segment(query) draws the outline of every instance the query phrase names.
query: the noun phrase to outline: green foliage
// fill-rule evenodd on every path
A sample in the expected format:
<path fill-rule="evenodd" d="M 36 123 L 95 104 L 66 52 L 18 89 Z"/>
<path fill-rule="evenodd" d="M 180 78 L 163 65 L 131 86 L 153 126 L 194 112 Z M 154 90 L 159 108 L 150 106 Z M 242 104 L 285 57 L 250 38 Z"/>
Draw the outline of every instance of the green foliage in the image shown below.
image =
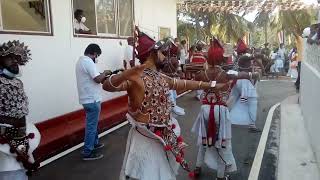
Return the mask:
<path fill-rule="evenodd" d="M 294 42 L 294 37 L 296 38 L 301 35 L 304 29 L 315 22 L 316 15 L 316 11 L 311 9 L 302 9 L 304 10 L 288 11 L 270 12 L 260 12 L 253 23 L 247 21 L 241 16 L 222 12 L 220 13 L 194 12 L 178 12 L 178 37 L 187 39 L 192 43 L 196 41 L 197 39 L 206 41 L 213 36 L 215 36 L 219 39 L 225 42 L 236 42 L 240 38 L 244 36 L 246 32 L 251 32 L 251 41 L 252 45 L 259 47 L 267 42 L 273 46 L 278 46 L 278 32 L 284 31 L 287 37 L 291 36 L 291 42 L 286 42 L 287 46 Z M 200 27 L 200 22 L 204 24 Z M 286 0 L 277 0 L 281 2 Z"/>
<path fill-rule="evenodd" d="M 278 12 L 275 16 L 272 17 L 270 24 L 272 29 L 276 29 L 278 32 L 282 30 L 289 34 L 293 34 L 295 36 L 301 36 L 302 33 L 305 28 L 309 26 L 314 22 L 316 17 L 316 13 L 315 10 L 302 9 L 304 10 L 292 11 L 282 11 Z"/>
<path fill-rule="evenodd" d="M 198 40 L 202 40 L 208 42 L 211 37 L 214 36 L 225 42 L 237 42 L 238 39 L 244 36 L 246 32 L 253 29 L 253 24 L 246 21 L 243 17 L 233 14 L 224 13 L 206 14 L 201 12 L 197 13 L 187 13 L 179 14 L 178 21 L 178 35 L 179 39 L 189 37 L 191 43 L 195 42 L 198 38 Z M 200 22 L 203 23 L 203 26 L 200 26 Z"/>

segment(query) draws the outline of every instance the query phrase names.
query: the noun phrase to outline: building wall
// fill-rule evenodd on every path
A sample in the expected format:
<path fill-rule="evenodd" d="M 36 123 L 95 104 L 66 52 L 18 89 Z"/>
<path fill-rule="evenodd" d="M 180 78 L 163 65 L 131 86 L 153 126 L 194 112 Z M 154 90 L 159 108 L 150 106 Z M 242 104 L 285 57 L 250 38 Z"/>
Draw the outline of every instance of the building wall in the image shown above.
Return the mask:
<path fill-rule="evenodd" d="M 170 28 L 171 32 L 171 36 L 176 37 L 177 35 L 177 13 L 176 0 L 135 0 L 135 23 L 139 26 L 141 30 L 145 32 L 152 37 L 153 37 L 158 40 L 159 38 L 159 28 L 161 27 Z"/>
<path fill-rule="evenodd" d="M 26 66 L 22 68 L 22 76 L 21 78 L 24 83 L 26 92 L 29 98 L 30 112 L 28 120 L 35 123 L 44 121 L 48 119 L 74 111 L 83 108 L 79 105 L 76 86 L 75 67 L 76 62 L 83 53 L 86 46 L 90 43 L 96 43 L 100 45 L 102 49 L 102 54 L 98 59 L 98 67 L 101 72 L 105 69 L 114 69 L 122 67 L 123 50 L 126 43 L 126 39 L 111 39 L 83 38 L 73 37 L 72 20 L 73 9 L 71 6 L 71 1 L 63 0 L 51 0 L 52 21 L 54 36 L 48 36 L 23 35 L 7 34 L 0 34 L 0 42 L 17 39 L 24 42 L 30 47 L 32 55 L 32 59 Z M 151 29 L 154 36 L 157 36 L 158 27 L 162 26 L 171 28 L 171 34 L 176 37 L 176 4 L 175 0 L 135 0 L 135 14 L 136 24 L 147 29 Z M 125 93 L 109 93 L 101 90 L 104 101 L 123 95 Z"/>
<path fill-rule="evenodd" d="M 301 88 L 300 92 L 301 94 L 300 103 L 306 127 L 308 131 L 313 149 L 318 162 L 320 162 L 320 133 L 319 129 L 320 125 L 320 113 L 319 109 L 320 105 L 320 97 L 319 93 L 320 85 L 320 47 L 315 45 L 311 46 L 304 42 L 304 48 L 302 68 L 301 75 Z"/>

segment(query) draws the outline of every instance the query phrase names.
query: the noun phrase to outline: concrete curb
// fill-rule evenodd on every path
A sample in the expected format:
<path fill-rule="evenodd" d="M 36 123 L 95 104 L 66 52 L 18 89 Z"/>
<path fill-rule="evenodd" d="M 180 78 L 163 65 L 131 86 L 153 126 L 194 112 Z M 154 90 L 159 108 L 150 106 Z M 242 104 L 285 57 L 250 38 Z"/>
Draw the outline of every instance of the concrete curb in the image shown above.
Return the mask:
<path fill-rule="evenodd" d="M 260 171 L 261 165 L 263 158 L 267 141 L 268 140 L 268 136 L 272 121 L 273 116 L 275 109 L 281 104 L 279 103 L 278 103 L 273 106 L 270 109 L 268 113 L 267 117 L 259 143 L 255 156 L 251 169 L 248 179 L 249 180 L 258 180 Z"/>

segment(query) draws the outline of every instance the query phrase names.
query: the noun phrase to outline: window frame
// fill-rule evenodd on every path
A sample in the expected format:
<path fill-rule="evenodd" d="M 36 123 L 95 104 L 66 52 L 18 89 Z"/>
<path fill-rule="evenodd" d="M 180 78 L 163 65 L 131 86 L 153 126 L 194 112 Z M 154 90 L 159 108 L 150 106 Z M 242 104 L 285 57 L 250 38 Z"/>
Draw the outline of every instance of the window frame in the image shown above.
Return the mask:
<path fill-rule="evenodd" d="M 30 35 L 47 36 L 53 36 L 54 34 L 53 29 L 52 12 L 51 0 L 44 0 L 46 1 L 47 15 L 48 17 L 45 19 L 50 22 L 48 22 L 48 26 L 49 32 L 36 31 L 32 31 L 14 30 L 5 30 L 3 26 L 2 10 L 1 1 L 0 4 L 0 34 L 8 34 L 25 35 Z"/>
<path fill-rule="evenodd" d="M 108 37 L 118 37 L 118 33 L 119 35 L 118 30 L 118 0 L 113 0 L 115 12 L 115 32 L 116 32 L 115 34 L 109 33 L 99 33 L 98 28 L 97 17 L 98 19 L 96 10 L 97 0 L 93 0 L 95 1 L 95 6 L 96 22 L 96 26 L 97 36 Z"/>
<path fill-rule="evenodd" d="M 134 11 L 135 5 L 134 7 L 135 3 L 135 0 L 132 0 L 132 7 L 131 5 L 132 11 L 132 26 L 134 26 L 134 24 L 133 24 L 135 21 L 135 9 Z M 131 36 L 128 36 L 120 35 L 121 28 L 120 25 L 121 25 L 120 21 L 116 24 L 118 24 L 118 35 L 120 38 L 124 38 L 125 39 L 129 37 Z M 118 5 L 118 19 L 120 16 L 120 10 Z M 134 33 L 134 27 L 131 28 L 133 28 L 131 34 L 132 37 Z"/>
<path fill-rule="evenodd" d="M 169 37 L 173 36 L 171 34 L 172 31 L 170 27 L 159 26 L 158 29 L 158 36 L 159 40 L 164 39 L 160 37 L 161 35 L 161 28 L 165 29 L 169 29 L 169 33 L 170 33 Z M 165 36 L 164 38 L 166 38 Z"/>
<path fill-rule="evenodd" d="M 76 38 L 89 38 L 108 39 L 126 39 L 131 36 L 133 36 L 133 30 L 132 33 L 130 36 L 124 36 L 120 35 L 120 31 L 119 12 L 119 0 L 114 0 L 115 4 L 115 8 L 116 12 L 115 14 L 116 28 L 116 34 L 104 33 L 99 33 L 98 30 L 97 17 L 96 8 L 96 4 L 97 0 L 94 0 L 95 9 L 96 31 L 97 31 L 96 34 L 79 34 L 75 33 L 73 26 L 73 21 L 72 22 L 72 28 L 73 36 Z M 132 12 L 131 10 L 132 16 L 132 21 L 135 22 L 135 13 L 134 8 L 135 0 L 132 0 Z M 73 13 L 74 10 L 73 3 L 73 1 L 75 0 L 71 0 L 71 7 Z M 72 21 L 74 18 L 74 15 L 72 12 Z"/>

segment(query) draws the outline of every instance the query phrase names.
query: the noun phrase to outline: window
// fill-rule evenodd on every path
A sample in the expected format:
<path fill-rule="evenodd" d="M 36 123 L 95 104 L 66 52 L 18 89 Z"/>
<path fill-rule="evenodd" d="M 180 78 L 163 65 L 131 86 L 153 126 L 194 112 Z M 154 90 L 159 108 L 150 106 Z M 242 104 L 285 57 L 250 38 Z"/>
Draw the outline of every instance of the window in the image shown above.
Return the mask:
<path fill-rule="evenodd" d="M 85 0 L 87 1 L 79 0 L 73 0 L 73 11 L 80 10 L 84 13 L 81 15 L 86 17 L 86 21 L 81 21 L 82 16 L 74 17 L 74 30 L 75 34 L 89 34 L 93 36 L 123 37 L 132 36 L 133 20 L 133 0 Z M 78 31 L 75 29 L 83 27 L 83 30 L 87 27 L 90 31 Z"/>
<path fill-rule="evenodd" d="M 2 33 L 11 32 L 28 33 L 51 34 L 50 13 L 49 0 L 35 0 L 31 1 L 21 0 L 0 0 L 0 30 Z"/>
<path fill-rule="evenodd" d="M 170 28 L 160 27 L 159 28 L 159 38 L 160 40 L 166 38 L 170 37 L 171 36 L 171 32 Z"/>
<path fill-rule="evenodd" d="M 96 3 L 96 11 L 97 19 L 98 33 L 109 34 L 116 34 L 117 30 L 116 21 L 116 7 L 115 0 L 97 0 Z"/>
<path fill-rule="evenodd" d="M 120 36 L 129 36 L 132 34 L 133 30 L 133 7 L 132 0 L 119 0 L 119 16 Z"/>

